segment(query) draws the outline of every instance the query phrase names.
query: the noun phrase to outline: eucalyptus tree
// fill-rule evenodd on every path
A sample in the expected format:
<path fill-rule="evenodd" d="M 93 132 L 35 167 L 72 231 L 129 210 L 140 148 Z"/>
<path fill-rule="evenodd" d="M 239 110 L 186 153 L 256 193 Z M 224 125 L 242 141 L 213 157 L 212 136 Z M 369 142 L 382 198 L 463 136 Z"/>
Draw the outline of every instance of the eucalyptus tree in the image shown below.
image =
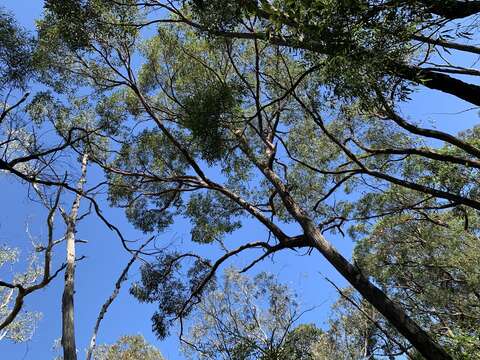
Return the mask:
<path fill-rule="evenodd" d="M 0 282 L 0 338 L 21 341 L 29 340 L 39 317 L 37 313 L 22 312 L 26 300 L 29 295 L 48 286 L 61 272 L 65 272 L 64 289 L 61 301 L 62 334 L 61 341 L 64 359 L 77 359 L 77 353 L 74 312 L 75 276 L 76 263 L 86 257 L 77 255 L 77 245 L 84 242 L 77 233 L 78 224 L 93 212 L 122 242 L 125 249 L 135 254 L 116 283 L 114 292 L 102 308 L 96 323 L 89 351 L 89 357 L 95 348 L 95 340 L 100 324 L 109 306 L 115 299 L 130 267 L 139 256 L 145 254 L 142 250 L 152 239 L 135 251 L 131 248 L 133 243 L 124 238 L 120 230 L 106 219 L 97 200 L 97 194 L 102 193 L 104 182 L 86 175 L 91 165 L 91 158 L 104 160 L 112 137 L 122 131 L 111 122 L 114 114 L 108 103 L 89 101 L 89 95 L 83 95 L 81 77 L 73 76 L 66 79 L 66 68 L 56 67 L 59 52 L 46 54 L 44 44 L 38 42 L 38 38 L 19 27 L 11 15 L 1 10 L 0 15 L 0 96 L 2 100 L 0 112 L 0 175 L 22 181 L 30 201 L 40 202 L 47 211 L 47 241 L 35 245 L 35 252 L 43 258 L 33 263 L 25 274 L 8 277 L 7 273 L 2 271 Z M 95 356 L 135 358 L 144 354 L 153 359 L 162 359 L 160 353 L 146 344 L 141 337 L 126 337 L 110 347 L 100 346 Z M 12 248 L 2 247 L 0 253 L 0 265 L 14 261 L 18 253 Z M 65 261 L 56 267 L 60 245 L 66 245 Z M 63 230 L 64 236 L 56 236 Z M 64 222 L 58 221 L 58 214 Z"/>
<path fill-rule="evenodd" d="M 328 322 L 328 328 L 323 335 L 315 344 L 312 351 L 314 360 L 339 359 L 351 360 L 362 359 L 370 360 L 377 359 L 394 359 L 399 356 L 409 359 L 413 359 L 418 355 L 408 342 L 386 321 L 384 317 L 362 298 L 351 288 L 341 289 L 337 287 L 340 297 L 332 306 Z"/>
<path fill-rule="evenodd" d="M 136 360 L 140 359 L 149 360 L 164 360 L 164 358 L 158 349 L 147 343 L 143 336 L 139 335 L 127 335 L 121 337 L 118 341 L 113 344 L 108 345 L 104 343 L 95 350 L 94 357 L 97 360 Z"/>
<path fill-rule="evenodd" d="M 0 95 L 2 99 L 2 109 L 0 115 L 0 167 L 3 176 L 10 174 L 30 184 L 37 200 L 43 204 L 48 212 L 47 221 L 48 234 L 46 244 L 35 244 L 35 252 L 43 254 L 43 263 L 39 261 L 32 262 L 27 272 L 7 280 L 7 274 L 2 275 L 0 290 L 2 294 L 2 313 L 0 325 L 1 335 L 17 339 L 27 338 L 35 326 L 37 315 L 33 313 L 21 314 L 25 299 L 28 295 L 45 287 L 66 267 L 62 265 L 53 271 L 53 248 L 61 241 L 54 238 L 54 217 L 59 208 L 61 190 L 49 192 L 42 185 L 52 185 L 65 183 L 55 173 L 54 160 L 59 153 L 79 139 L 70 132 L 56 139 L 57 143 L 49 142 L 37 134 L 42 131 L 39 118 L 31 119 L 27 111 L 33 107 L 29 99 L 30 94 L 28 88 L 31 81 L 36 75 L 35 60 L 35 48 L 36 42 L 33 36 L 17 25 L 14 18 L 2 9 L 0 13 L 0 70 L 2 77 L 0 88 Z M 12 249 L 4 248 L 2 252 L 3 261 L 13 261 L 19 255 Z M 36 255 L 32 259 L 38 260 Z"/>
<path fill-rule="evenodd" d="M 251 279 L 234 268 L 228 268 L 215 286 L 208 289 L 194 311 L 187 335 L 184 339 L 183 350 L 190 359 L 255 359 L 272 360 L 279 359 L 312 360 L 327 360 L 331 359 L 348 360 L 393 358 L 399 354 L 411 359 L 416 355 L 410 347 L 373 307 L 360 298 L 352 288 L 343 289 L 337 288 L 341 296 L 331 307 L 327 325 L 323 331 L 315 325 L 302 323 L 302 318 L 307 311 L 314 311 L 319 309 L 302 309 L 301 298 L 288 286 L 279 282 L 276 276 L 262 272 Z"/>
<path fill-rule="evenodd" d="M 146 21 L 134 23 L 141 27 L 156 23 L 169 22 L 168 15 L 173 15 L 176 22 L 184 23 L 196 30 L 216 37 L 254 39 L 262 40 L 284 47 L 301 50 L 314 57 L 321 56 L 325 72 L 330 75 L 331 86 L 352 96 L 353 85 L 357 84 L 356 95 L 364 89 L 385 82 L 385 76 L 400 88 L 402 80 L 452 94 L 470 103 L 478 105 L 479 86 L 451 76 L 455 74 L 473 76 L 479 76 L 477 71 L 462 66 L 462 61 L 449 56 L 449 51 L 461 51 L 475 55 L 480 51 L 473 45 L 468 44 L 468 40 L 475 36 L 476 16 L 480 11 L 477 1 L 448 0 L 444 1 L 392 0 L 350 0 L 332 1 L 326 0 L 304 1 L 258 1 L 254 0 L 225 2 L 218 0 L 200 0 L 166 1 L 156 0 L 138 1 L 122 0 L 111 2 L 129 8 L 143 8 L 153 16 Z M 77 46 L 85 46 L 88 42 L 88 32 L 101 26 L 102 21 L 98 10 L 109 2 L 96 0 L 86 1 L 70 0 L 66 1 L 46 0 L 46 6 L 58 15 L 61 27 L 69 41 Z M 248 29 L 245 25 L 254 18 L 257 27 Z M 434 56 L 439 52 L 443 53 L 441 58 Z M 448 62 L 443 56 L 450 57 Z"/>
<path fill-rule="evenodd" d="M 433 337 L 440 338 L 456 357 L 463 359 L 476 359 L 480 353 L 478 324 L 480 317 L 478 302 L 480 294 L 478 293 L 480 268 L 478 259 L 479 249 L 478 214 L 470 209 L 455 208 L 450 210 L 439 212 L 415 213 L 408 211 L 381 220 L 367 233 L 360 229 L 361 237 L 355 249 L 355 258 L 362 269 L 377 280 L 391 295 L 397 301 L 413 315 L 417 322 L 423 325 Z M 397 189 L 392 189 L 378 202 L 383 202 L 383 206 L 389 206 L 393 202 L 418 195 Z"/>
<path fill-rule="evenodd" d="M 76 234 L 76 225 L 91 212 L 82 213 L 80 205 L 82 199 L 87 197 L 100 216 L 100 211 L 94 197 L 98 191 L 97 187 L 85 189 L 88 154 L 95 150 L 97 155 L 104 144 L 95 134 L 100 125 L 94 122 L 83 99 L 70 91 L 57 96 L 50 91 L 31 91 L 40 87 L 39 82 L 47 78 L 44 74 L 48 72 L 48 60 L 39 55 L 37 39 L 18 25 L 13 17 L 2 9 L 0 13 L 0 70 L 2 77 L 0 88 L 1 105 L 0 116 L 0 168 L 2 177 L 10 176 L 25 184 L 31 201 L 41 202 L 48 214 L 46 223 L 48 232 L 46 241 L 35 245 L 35 252 L 42 255 L 43 259 L 34 263 L 26 274 L 14 276 L 9 280 L 6 272 L 0 281 L 1 301 L 0 336 L 19 340 L 26 339 L 31 335 L 38 317 L 36 313 L 22 313 L 24 303 L 28 295 L 48 286 L 59 273 L 65 270 L 65 289 L 62 303 L 63 333 L 62 340 L 65 350 L 65 359 L 76 358 L 75 338 L 73 320 L 74 271 L 76 262 L 81 258 L 75 255 L 76 244 L 80 241 Z M 65 242 L 67 249 L 65 263 L 54 268 L 56 248 Z M 63 217 L 65 236 L 56 238 L 59 224 L 55 217 L 59 214 Z M 6 249 L 1 251 L 5 261 L 14 259 L 16 252 Z M 75 194 L 70 209 L 65 210 L 65 204 L 70 201 L 69 193 Z M 79 171 L 74 168 L 79 154 Z"/>
<path fill-rule="evenodd" d="M 8 284 L 4 282 L 0 284 L 18 290 L 14 309 L 1 325 L 7 325 L 9 321 L 13 321 L 21 309 L 25 296 L 48 285 L 61 271 L 65 270 L 64 292 L 62 299 L 62 342 L 65 352 L 64 359 L 76 359 L 73 300 L 74 296 L 74 278 L 76 262 L 83 258 L 76 256 L 76 246 L 81 240 L 77 238 L 77 224 L 90 214 L 93 206 L 99 207 L 93 198 L 98 190 L 97 185 L 89 189 L 85 188 L 88 157 L 94 146 L 94 130 L 89 122 L 88 113 L 79 100 L 71 106 L 64 105 L 47 93 L 37 93 L 26 107 L 19 110 L 15 117 L 8 115 L 9 123 L 7 139 L 4 143 L 5 153 L 6 173 L 26 182 L 33 191 L 32 201 L 40 201 L 48 211 L 48 240 L 46 245 L 37 247 L 37 251 L 45 253 L 43 266 L 42 281 L 27 287 L 17 282 Z M 55 272 L 51 274 L 51 268 L 54 261 L 54 249 L 64 242 L 66 246 L 65 263 Z M 57 214 L 61 215 L 65 234 L 59 239 L 53 239 L 62 224 L 54 219 Z M 90 207 L 83 211 L 80 202 L 86 197 L 92 202 Z M 43 138 L 37 135 L 37 131 L 51 134 Z M 67 210 L 66 207 L 71 197 L 69 193 L 73 193 L 73 201 Z M 52 142 L 59 142 L 61 145 L 48 145 Z M 19 130 L 11 130 L 17 125 Z"/>
<path fill-rule="evenodd" d="M 153 320 L 158 335 L 165 336 L 172 320 L 188 315 L 219 267 L 231 257 L 247 250 L 260 249 L 264 251 L 248 268 L 277 251 L 305 247 L 316 248 L 426 359 L 451 359 L 442 346 L 449 343 L 442 337 L 434 339 L 411 318 L 416 316 L 400 301 L 392 301 L 358 264 L 349 263 L 327 240 L 333 231 L 344 233 L 345 228 L 373 230 L 368 225 L 406 212 L 431 223 L 437 232 L 443 224 L 434 218 L 452 210 L 476 213 L 480 208 L 478 193 L 479 148 L 475 128 L 457 136 L 410 122 L 400 115 L 397 107 L 408 99 L 415 86 L 426 86 L 478 105 L 478 85 L 466 82 L 464 76 L 478 76 L 478 71 L 455 64 L 455 50 L 478 55 L 479 49 L 464 42 L 476 28 L 477 2 L 450 1 L 442 9 L 437 1 L 331 1 L 297 2 L 149 1 L 49 1 L 41 32 L 46 54 L 57 58 L 57 79 L 79 79 L 98 95 L 99 113 L 112 128 L 128 127 L 131 131 L 116 154 L 107 159 L 94 159 L 109 175 L 111 202 L 126 209 L 130 221 L 145 232 L 162 231 L 180 215 L 191 219 L 193 242 L 220 243 L 225 253 L 217 258 L 205 258 L 188 250 L 163 254 L 156 263 L 145 266 L 142 275 L 143 284 L 131 290 L 141 301 L 160 303 Z M 245 216 L 255 219 L 269 232 L 268 240 L 247 242 L 234 248 L 225 242 L 226 236 L 240 227 Z M 386 193 L 398 191 L 410 194 L 387 206 L 374 202 Z M 288 222 L 298 225 L 302 233 L 293 236 L 283 229 Z M 144 42 L 142 28 L 158 26 L 154 35 Z M 193 269 L 182 274 L 180 262 L 191 261 Z M 446 145 L 442 149 L 432 145 L 432 139 Z M 471 15 L 473 20 L 453 21 Z M 189 283 L 181 280 L 184 274 L 190 277 Z"/>
<path fill-rule="evenodd" d="M 261 273 L 251 279 L 232 268 L 228 268 L 224 273 L 221 283 L 217 288 L 213 287 L 205 293 L 195 312 L 188 334 L 184 341 L 183 348 L 188 358 L 195 359 L 226 359 L 237 360 L 260 359 L 266 360 L 285 359 L 313 360 L 313 348 L 322 335 L 322 331 L 312 324 L 297 325 L 299 321 L 307 310 L 302 310 L 295 293 L 287 286 L 281 283 L 271 274 Z"/>
<path fill-rule="evenodd" d="M 4 286 L 0 286 L 0 321 L 2 324 L 0 332 L 0 341 L 10 340 L 16 342 L 22 342 L 30 340 L 35 331 L 38 320 L 41 318 L 41 313 L 34 311 L 26 311 L 18 315 L 10 322 L 4 326 L 4 322 L 11 314 L 15 305 L 15 288 L 11 288 Z M 33 285 L 41 273 L 35 263 L 35 258 L 32 257 L 26 272 L 14 274 L 14 283 L 21 284 L 24 288 Z M 18 262 L 19 258 L 19 250 L 5 246 L 0 247 L 0 266 L 3 274 L 8 272 L 12 269 L 5 269 L 8 267 L 13 268 L 14 263 Z"/>

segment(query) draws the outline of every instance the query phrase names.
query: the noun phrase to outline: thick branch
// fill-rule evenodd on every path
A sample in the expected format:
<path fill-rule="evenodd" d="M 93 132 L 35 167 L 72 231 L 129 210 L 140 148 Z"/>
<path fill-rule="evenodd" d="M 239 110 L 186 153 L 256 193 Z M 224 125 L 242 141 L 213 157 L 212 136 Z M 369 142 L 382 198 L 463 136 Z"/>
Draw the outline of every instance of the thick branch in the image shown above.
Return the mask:
<path fill-rule="evenodd" d="M 412 37 L 415 40 L 433 45 L 442 46 L 440 47 L 452 49 L 470 53 L 480 54 L 480 47 L 452 42 L 437 38 L 433 38 L 421 35 L 416 35 Z"/>
<path fill-rule="evenodd" d="M 456 19 L 463 18 L 474 15 L 480 12 L 480 1 L 470 0 L 461 1 L 453 0 L 419 0 L 419 2 L 427 6 L 427 10 L 434 14 L 442 17 L 448 19 Z"/>
<path fill-rule="evenodd" d="M 399 64 L 394 64 L 394 70 L 400 77 L 425 86 L 431 89 L 438 90 L 453 95 L 474 105 L 480 106 L 480 86 L 467 83 L 442 73 L 426 70 L 416 67 Z"/>

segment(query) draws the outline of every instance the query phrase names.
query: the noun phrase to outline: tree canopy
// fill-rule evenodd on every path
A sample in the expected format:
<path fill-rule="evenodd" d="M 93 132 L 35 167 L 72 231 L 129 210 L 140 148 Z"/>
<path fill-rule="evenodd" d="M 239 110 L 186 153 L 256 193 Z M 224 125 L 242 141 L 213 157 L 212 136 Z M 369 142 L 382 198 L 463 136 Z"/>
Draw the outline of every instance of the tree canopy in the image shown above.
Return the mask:
<path fill-rule="evenodd" d="M 141 278 L 131 284 L 130 292 L 139 302 L 156 304 L 152 329 L 161 340 L 177 327 L 184 342 L 184 324 L 200 315 L 207 321 L 190 334 L 192 348 L 210 358 L 286 358 L 283 351 L 296 358 L 315 359 L 301 348 L 315 337 L 317 359 L 335 355 L 351 359 L 391 357 L 438 359 L 474 359 L 480 355 L 478 292 L 480 275 L 478 213 L 480 209 L 480 142 L 478 126 L 457 131 L 442 123 L 433 126 L 425 119 L 409 117 L 408 105 L 420 90 L 432 99 L 448 97 L 464 107 L 480 106 L 477 63 L 480 1 L 360 0 L 270 1 L 46 0 L 36 39 L 19 28 L 9 14 L 0 15 L 0 65 L 5 83 L 0 89 L 6 98 L 0 125 L 4 127 L 0 168 L 32 186 L 51 214 L 59 212 L 64 220 L 67 249 L 65 271 L 63 348 L 65 360 L 76 359 L 73 310 L 76 231 L 82 201 L 89 204 L 96 216 L 114 232 L 133 259 L 142 256 Z M 293 330 L 295 301 L 266 274 L 256 275 L 256 283 L 230 272 L 219 282 L 220 269 L 238 258 L 239 272 L 253 271 L 261 261 L 265 264 L 278 252 L 291 253 L 301 251 L 330 263 L 352 288 L 339 290 L 340 304 L 327 332 L 306 324 Z M 190 241 L 143 250 L 124 237 L 119 226 L 108 221 L 102 208 L 123 208 L 128 221 L 144 236 L 162 237 L 177 223 L 188 223 Z M 235 233 L 253 224 L 262 231 L 264 238 L 233 241 Z M 353 254 L 343 254 L 332 245 L 338 235 L 356 242 Z M 45 249 L 45 285 L 51 280 L 49 260 L 54 241 L 51 237 Z M 89 167 L 103 171 L 97 185 L 86 187 Z M 271 304 L 261 320 L 252 325 L 258 302 Z M 267 344 L 251 338 L 267 323 Z M 46 87 L 31 97 L 26 90 L 31 83 Z M 37 136 L 38 130 L 51 130 L 55 141 Z M 131 262 L 116 284 L 112 302 L 126 276 Z M 73 200 L 65 212 L 61 192 L 67 193 Z M 218 345 L 218 327 L 229 329 L 235 324 L 235 332 L 221 331 L 224 335 Z M 11 105 L 8 98 L 13 91 L 17 100 Z M 64 162 L 78 166 L 73 173 Z"/>

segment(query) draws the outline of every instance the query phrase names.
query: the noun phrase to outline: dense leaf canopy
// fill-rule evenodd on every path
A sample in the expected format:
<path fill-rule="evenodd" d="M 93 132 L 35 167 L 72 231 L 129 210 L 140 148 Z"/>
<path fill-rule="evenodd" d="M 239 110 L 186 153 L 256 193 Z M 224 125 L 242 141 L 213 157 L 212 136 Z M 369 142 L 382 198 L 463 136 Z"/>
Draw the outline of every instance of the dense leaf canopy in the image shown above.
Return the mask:
<path fill-rule="evenodd" d="M 412 0 L 219 1 L 47 0 L 44 18 L 38 23 L 39 37 L 34 47 L 20 46 L 28 36 L 17 29 L 8 15 L 2 14 L 0 36 L 8 38 L 0 50 L 0 64 L 6 80 L 18 87 L 28 76 L 29 62 L 16 63 L 20 54 L 33 61 L 36 79 L 51 90 L 36 95 L 26 108 L 38 126 L 52 126 L 70 151 L 88 155 L 91 164 L 104 170 L 110 206 L 123 208 L 129 221 L 139 230 L 157 235 L 177 222 L 188 224 L 192 241 L 165 247 L 142 267 L 141 280 L 133 285 L 130 292 L 140 301 L 159 305 L 152 318 L 154 331 L 163 339 L 178 319 L 182 325 L 204 299 L 224 301 L 215 291 L 218 270 L 237 255 L 247 253 L 240 262 L 245 272 L 277 252 L 308 248 L 311 256 L 322 255 L 354 288 L 343 298 L 354 307 L 342 307 L 350 316 L 332 319 L 332 331 L 323 336 L 323 348 L 336 355 L 363 341 L 362 355 L 352 350 L 351 357 L 402 356 L 435 359 L 474 359 L 480 352 L 478 338 L 479 232 L 478 228 L 480 149 L 478 126 L 457 134 L 404 114 L 406 105 L 420 88 L 431 96 L 449 96 L 463 106 L 480 106 L 479 71 L 463 63 L 477 60 L 480 49 L 471 43 L 477 41 L 480 1 Z M 67 181 L 60 181 L 53 161 L 35 171 L 20 171 L 14 160 L 7 158 L 0 165 L 28 182 L 61 186 L 79 194 Z M 352 262 L 332 246 L 332 239 L 339 234 L 357 241 Z M 233 242 L 231 234 L 253 222 L 264 232 L 264 238 Z M 305 340 L 312 334 L 306 326 L 276 342 L 276 349 L 283 349 L 289 337 Z M 248 355 L 252 351 L 251 344 L 228 341 Z M 348 332 L 348 346 L 338 349 L 344 332 Z M 41 158 L 37 145 L 35 157 L 16 161 L 28 163 Z M 96 214 L 106 221 L 96 204 Z"/>

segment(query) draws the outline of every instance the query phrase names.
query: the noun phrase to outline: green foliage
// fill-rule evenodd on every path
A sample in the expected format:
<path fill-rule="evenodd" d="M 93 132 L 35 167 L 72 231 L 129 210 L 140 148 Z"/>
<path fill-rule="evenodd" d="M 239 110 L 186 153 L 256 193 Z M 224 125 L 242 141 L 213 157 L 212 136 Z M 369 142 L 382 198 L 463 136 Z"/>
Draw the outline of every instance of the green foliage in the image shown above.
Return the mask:
<path fill-rule="evenodd" d="M 130 142 L 124 143 L 112 165 L 131 174 L 131 176 L 125 176 L 115 173 L 107 173 L 110 179 L 109 198 L 112 204 L 126 208 L 127 217 L 132 221 L 135 226 L 145 232 L 160 231 L 172 223 L 173 217 L 177 212 L 174 207 L 181 208 L 182 202 L 177 184 L 167 182 L 156 182 L 152 181 L 146 186 L 136 174 L 150 174 L 153 178 L 162 179 L 172 179 L 178 176 L 182 176 L 186 165 L 183 157 L 169 142 L 161 132 L 154 130 L 145 130 L 136 136 Z M 139 196 L 145 193 L 157 195 L 151 198 Z"/>
<path fill-rule="evenodd" d="M 393 297 L 407 306 L 412 315 L 456 354 L 468 354 L 467 359 L 472 359 L 480 353 L 478 326 L 480 319 L 477 290 L 480 285 L 480 269 L 478 260 L 479 246 L 478 215 L 468 210 L 463 212 L 458 209 L 444 212 L 417 213 L 408 212 L 383 219 L 376 224 L 371 233 L 357 244 L 355 251 L 355 258 L 364 271 L 375 278 L 386 288 Z"/>
<path fill-rule="evenodd" d="M 421 9 L 403 2 L 395 6 L 383 6 L 374 1 L 355 0 L 335 1 L 326 0 L 310 1 L 229 1 L 230 7 L 224 7 L 222 0 L 194 1 L 192 7 L 194 15 L 206 28 L 214 30 L 239 30 L 241 23 L 258 15 L 263 21 L 256 26 L 257 33 L 265 34 L 266 39 L 275 36 L 287 39 L 291 46 L 305 49 L 301 57 L 321 67 L 317 75 L 330 91 L 332 96 L 344 99 L 362 99 L 364 107 L 371 107 L 376 87 L 386 91 L 395 86 L 396 95 L 404 99 L 411 91 L 402 83 L 393 85 L 397 78 L 391 76 L 394 64 L 407 62 L 416 55 L 409 43 L 409 37 L 417 28 L 423 18 Z"/>
<path fill-rule="evenodd" d="M 48 16 L 44 21 L 50 23 L 49 26 L 54 24 L 62 35 L 66 43 L 74 50 L 86 47 L 90 44 L 89 35 L 89 31 L 94 30 L 91 26 L 92 22 L 96 16 L 94 12 L 89 9 L 82 0 L 68 0 L 64 1 L 48 0 L 45 3 L 45 9 L 52 15 Z"/>
<path fill-rule="evenodd" d="M 231 233 L 241 227 L 241 223 L 232 219 L 236 213 L 239 215 L 243 212 L 236 210 L 236 205 L 219 196 L 215 196 L 210 193 L 204 195 L 200 194 L 193 195 L 189 200 L 185 213 L 185 215 L 189 217 L 193 223 L 193 227 L 191 231 L 192 241 L 200 243 L 212 243 L 210 242 L 221 240 L 224 235 Z"/>
<path fill-rule="evenodd" d="M 115 22 L 123 22 L 127 23 L 137 18 L 138 13 L 135 8 L 127 6 L 132 5 L 133 1 L 128 0 L 115 4 L 107 0 L 46 0 L 44 5 L 46 12 L 45 18 L 39 22 L 40 32 L 55 32 L 68 47 L 72 50 L 85 50 L 93 43 L 93 39 L 101 39 L 106 40 L 107 37 L 114 39 L 120 36 L 131 35 L 135 35 L 136 32 L 133 26 L 121 29 L 111 25 Z"/>
<path fill-rule="evenodd" d="M 38 43 L 34 53 L 34 58 L 39 80 L 57 92 L 77 95 L 90 87 L 103 91 L 112 90 L 112 82 L 108 80 L 117 75 L 110 65 L 117 65 L 121 63 L 117 60 L 109 64 L 105 63 L 105 58 L 95 50 L 105 51 L 108 55 L 110 45 L 126 48 L 137 40 L 139 32 L 137 26 L 129 25 L 141 20 L 142 16 L 136 8 L 128 5 L 132 5 L 132 1 L 126 0 L 113 3 L 107 0 L 70 0 L 64 1 L 50 0 L 45 2 L 45 13 L 43 18 L 37 21 Z M 119 23 L 126 24 L 123 26 L 115 26 Z M 78 58 L 80 53 L 83 59 Z"/>
<path fill-rule="evenodd" d="M 184 257 L 177 253 L 165 253 L 157 257 L 155 263 L 143 265 L 141 269 L 141 281 L 134 283 L 130 289 L 130 293 L 141 302 L 158 304 L 158 308 L 152 317 L 152 329 L 159 338 L 162 339 L 169 335 L 170 328 L 178 318 L 188 316 L 192 310 L 192 306 L 186 306 L 187 301 L 192 293 L 204 279 L 210 269 L 210 265 L 208 261 L 197 258 L 185 273 L 181 273 L 182 267 L 180 260 Z M 214 279 L 210 281 L 210 286 L 214 286 Z M 200 292 L 197 296 L 201 296 Z"/>
<path fill-rule="evenodd" d="M 26 111 L 29 116 L 33 122 L 39 125 L 47 121 L 51 121 L 55 124 L 59 124 L 63 122 L 70 116 L 70 112 L 68 108 L 61 103 L 56 99 L 54 97 L 51 92 L 39 92 L 33 96 L 33 98 L 27 106 Z"/>
<path fill-rule="evenodd" d="M 188 0 L 183 2 L 190 6 L 195 19 L 197 20 L 211 30 L 227 31 L 235 28 L 235 27 L 243 16 L 248 14 L 248 10 L 253 10 L 254 8 L 251 1 L 240 1 L 236 0 L 227 2 L 219 0 Z"/>
<path fill-rule="evenodd" d="M 98 125 L 104 132 L 110 135 L 118 136 L 121 135 L 124 128 L 124 122 L 127 122 L 129 111 L 126 101 L 128 95 L 123 92 L 112 93 L 112 96 L 104 96 L 100 98 L 96 105 L 95 111 L 99 118 Z"/>
<path fill-rule="evenodd" d="M 172 93 L 170 98 L 154 96 L 152 100 L 162 109 L 169 108 L 175 108 L 175 113 L 179 118 L 178 122 L 190 135 L 189 139 L 190 145 L 201 158 L 211 165 L 220 160 L 224 160 L 232 145 L 229 130 L 236 129 L 241 120 L 241 111 L 244 89 L 240 81 L 230 72 L 225 71 L 225 57 L 217 44 L 211 44 L 195 37 L 192 33 L 181 28 L 175 29 L 162 29 L 158 29 L 158 35 L 147 41 L 143 44 L 142 49 L 147 61 L 140 70 L 139 81 L 143 90 L 153 94 L 157 90 L 165 90 L 165 84 L 169 84 Z M 215 73 L 216 69 L 220 69 L 221 75 Z M 172 71 L 176 75 L 171 77 Z"/>
<path fill-rule="evenodd" d="M 22 311 L 11 324 L 4 329 L 0 331 L 0 342 L 7 340 L 19 343 L 29 341 L 34 334 L 38 322 L 41 318 L 42 314 L 38 312 L 26 311 Z M 33 284 L 40 275 L 41 272 L 36 261 L 36 257 L 31 257 L 27 271 L 20 273 L 10 274 L 13 279 L 13 282 L 25 286 L 29 286 Z M 0 286 L 0 323 L 2 323 L 11 312 L 15 304 L 15 300 L 18 289 L 13 289 Z M 19 261 L 19 253 L 18 249 L 8 247 L 2 245 L 0 248 L 0 269 L 4 275 L 11 273 L 14 264 Z M 8 276 L 1 276 L 4 279 Z"/>
<path fill-rule="evenodd" d="M 282 351 L 283 359 L 288 360 L 318 360 L 315 356 L 315 349 L 317 345 L 321 340 L 325 333 L 313 324 L 301 324 L 288 333 L 285 340 Z"/>
<path fill-rule="evenodd" d="M 19 87 L 24 87 L 27 80 L 33 75 L 33 64 L 32 55 L 35 44 L 34 38 L 18 25 L 13 17 L 2 8 L 0 8 L 0 91 L 8 86 Z"/>
<path fill-rule="evenodd" d="M 300 315 L 300 310 L 294 293 L 286 285 L 279 283 L 275 276 L 265 273 L 261 273 L 250 279 L 231 268 L 225 271 L 222 282 L 219 286 L 204 294 L 196 312 L 194 321 L 189 331 L 188 342 L 194 346 L 185 345 L 184 350 L 187 356 L 192 359 L 221 359 L 228 356 L 236 360 L 260 359 L 267 360 L 293 359 L 298 360 L 313 360 L 312 353 L 313 345 L 319 338 L 322 332 L 313 325 L 294 326 Z"/>
<path fill-rule="evenodd" d="M 140 360 L 138 359 L 147 360 L 164 360 L 164 358 L 158 349 L 147 343 L 143 336 L 139 335 L 126 335 L 128 336 L 123 336 L 115 343 L 110 345 L 104 344 L 97 347 L 94 352 L 93 357 L 96 360 Z"/>
<path fill-rule="evenodd" d="M 223 158 L 228 150 L 225 132 L 227 125 L 235 120 L 239 104 L 237 90 L 232 86 L 227 84 L 215 82 L 194 90 L 194 93 L 185 98 L 182 105 L 184 113 L 182 120 L 184 126 L 191 131 L 193 139 L 198 145 L 203 159 L 210 163 Z"/>

